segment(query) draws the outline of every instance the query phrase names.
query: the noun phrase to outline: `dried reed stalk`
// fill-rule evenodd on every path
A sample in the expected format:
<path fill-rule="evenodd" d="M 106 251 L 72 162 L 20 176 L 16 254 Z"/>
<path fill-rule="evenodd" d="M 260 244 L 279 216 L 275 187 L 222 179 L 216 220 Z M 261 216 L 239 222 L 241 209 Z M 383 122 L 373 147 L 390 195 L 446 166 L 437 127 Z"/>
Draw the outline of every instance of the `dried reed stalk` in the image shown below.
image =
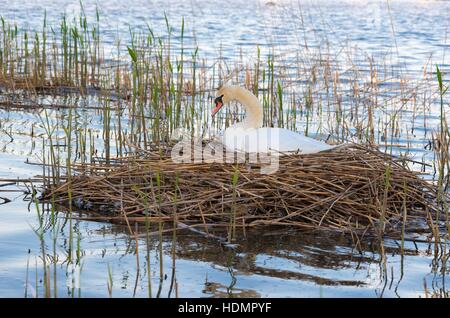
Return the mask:
<path fill-rule="evenodd" d="M 115 222 L 173 222 L 175 214 L 180 223 L 191 226 L 227 227 L 232 216 L 236 227 L 250 227 L 266 225 L 286 225 L 309 229 L 326 229 L 350 232 L 368 231 L 399 232 L 406 213 L 405 229 L 413 229 L 420 225 L 427 225 L 427 219 L 438 211 L 437 188 L 406 168 L 401 160 L 390 157 L 376 150 L 356 145 L 350 145 L 330 151 L 308 155 L 286 155 L 280 157 L 279 170 L 271 175 L 260 174 L 259 164 L 175 163 L 170 158 L 169 146 L 137 156 L 117 159 L 108 165 L 103 162 L 72 167 L 77 174 L 59 185 L 47 181 L 48 186 L 43 197 L 44 201 L 52 199 L 62 206 L 68 206 L 68 191 L 72 193 L 73 203 L 81 210 L 88 212 L 85 218 Z M 234 187 L 231 179 L 238 168 L 238 181 Z"/>

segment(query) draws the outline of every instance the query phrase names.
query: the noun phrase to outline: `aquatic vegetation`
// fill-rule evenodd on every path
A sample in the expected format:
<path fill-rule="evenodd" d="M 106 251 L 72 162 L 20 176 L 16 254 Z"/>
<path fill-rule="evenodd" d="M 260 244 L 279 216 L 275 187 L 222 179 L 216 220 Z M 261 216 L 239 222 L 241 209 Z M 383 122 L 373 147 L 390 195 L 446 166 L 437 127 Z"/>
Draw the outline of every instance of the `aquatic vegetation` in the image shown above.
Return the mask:
<path fill-rule="evenodd" d="M 236 286 L 237 269 L 245 271 L 243 262 L 262 275 L 311 281 L 324 286 L 336 284 L 362 286 L 363 281 L 329 279 L 286 270 L 281 272 L 263 266 L 251 258 L 233 251 L 215 256 L 216 245 L 198 258 L 179 249 L 188 249 L 194 239 L 184 240 L 183 230 L 210 241 L 233 241 L 245 252 L 257 248 L 246 245 L 247 233 L 267 222 L 263 216 L 275 216 L 275 224 L 328 230 L 350 229 L 351 245 L 363 250 L 370 250 L 359 238 L 366 228 L 379 229 L 380 236 L 389 233 L 402 240 L 394 248 L 377 236 L 374 259 L 380 262 L 380 280 L 387 281 L 391 275 L 386 254 L 400 253 L 402 259 L 417 252 L 412 247 L 409 224 L 423 226 L 424 216 L 429 228 L 421 232 L 421 237 L 437 257 L 432 269 L 436 274 L 447 269 L 449 228 L 447 197 L 449 180 L 448 131 L 446 115 L 448 108 L 446 72 L 434 67 L 433 61 L 425 61 L 422 77 L 411 77 L 392 66 L 388 58 L 367 56 L 364 51 L 344 46 L 337 48 L 325 41 L 319 47 L 306 42 L 292 54 L 254 44 L 254 55 L 245 59 L 237 55 L 233 59 L 210 56 L 189 40 L 191 30 L 184 20 L 171 22 L 165 14 L 166 33 L 159 34 L 149 26 L 140 29 L 130 26 L 128 37 L 117 38 L 112 51 L 104 39 L 101 14 L 97 11 L 94 19 L 89 21 L 82 7 L 80 16 L 71 17 L 64 15 L 58 23 L 50 25 L 45 14 L 41 29 L 27 30 L 1 18 L 0 43 L 0 110 L 7 112 L 19 111 L 35 115 L 36 123 L 21 136 L 33 140 L 30 152 L 39 153 L 28 162 L 42 166 L 42 175 L 18 181 L 27 186 L 33 184 L 33 211 L 37 211 L 39 254 L 28 258 L 25 295 L 56 297 L 64 295 L 57 283 L 65 273 L 72 282 L 68 296 L 82 296 L 77 274 L 82 272 L 84 258 L 82 232 L 79 227 L 82 219 L 125 223 L 113 229 L 127 236 L 127 252 L 133 255 L 129 265 L 137 271 L 129 295 L 155 296 L 178 296 L 178 276 L 177 262 L 179 258 L 207 259 L 228 269 L 232 281 L 227 285 L 205 278 L 205 292 L 214 295 L 257 295 Z M 340 179 L 333 180 L 334 192 L 330 192 L 327 175 L 313 184 L 321 185 L 329 197 L 323 205 L 317 197 L 303 197 L 315 213 L 302 213 L 291 206 L 279 208 L 289 200 L 297 200 L 299 186 L 311 190 L 312 180 L 293 186 L 277 185 L 277 192 L 269 191 L 271 202 L 259 207 L 252 195 L 263 195 L 254 183 L 246 183 L 250 173 L 243 166 L 223 168 L 214 184 L 217 196 L 205 195 L 204 185 L 198 183 L 188 184 L 190 191 L 199 196 L 186 200 L 186 173 L 191 180 L 193 171 L 181 166 L 172 173 L 157 168 L 153 163 L 167 158 L 164 147 L 183 127 L 192 135 L 209 137 L 212 130 L 222 129 L 242 119 L 242 109 L 236 104 L 211 121 L 210 112 L 217 88 L 223 84 L 243 85 L 261 99 L 265 126 L 283 127 L 336 144 L 347 142 L 378 148 L 387 155 L 393 156 L 393 163 L 366 168 L 376 179 L 372 190 L 354 170 L 351 174 L 366 193 L 359 195 L 373 203 L 371 211 L 355 197 L 344 197 L 353 190 L 338 184 L 347 176 L 342 168 Z M 121 272 L 109 260 L 103 265 L 105 292 L 110 296 L 121 295 Z M 0 132 L 17 139 L 13 120 L 0 115 Z M 345 268 L 347 259 L 329 247 L 323 257 L 333 254 L 329 261 Z M 344 168 L 357 169 L 358 165 L 348 165 L 349 158 L 329 158 L 331 163 Z M 302 255 L 287 255 L 275 248 L 269 252 L 284 260 L 303 259 Z M 46 202 L 35 203 L 42 189 L 53 189 Z M 205 203 L 205 198 L 215 198 L 215 210 Z M 435 291 L 424 285 L 426 296 L 434 295 Z M 225 231 L 213 232 L 212 223 Z M 14 178 L 4 178 L 4 182 L 19 182 Z M 405 173 L 399 166 L 408 167 L 412 172 Z M 214 180 L 215 171 L 204 175 Z M 350 201 L 357 204 L 355 209 L 349 210 Z M 321 189 L 307 194 L 320 196 Z M 300 252 L 309 255 L 307 246 Z M 261 248 L 258 253 L 270 253 Z"/>
<path fill-rule="evenodd" d="M 317 154 L 298 155 L 294 154 L 280 157 L 277 171 L 272 174 L 260 174 L 260 167 L 268 163 L 242 162 L 235 166 L 229 163 L 191 162 L 181 163 L 173 162 L 169 151 L 162 154 L 150 154 L 130 160 L 122 158 L 107 166 L 102 164 L 79 166 L 76 176 L 65 182 L 46 189 L 43 200 L 53 198 L 54 203 L 66 207 L 74 199 L 80 212 L 84 210 L 89 213 L 80 219 L 110 221 L 115 223 L 144 222 L 175 222 L 183 226 L 201 229 L 206 233 L 215 228 L 227 228 L 229 241 L 233 241 L 236 236 L 236 228 L 279 225 L 310 229 L 336 230 L 360 235 L 377 233 L 381 236 L 392 235 L 400 238 L 400 229 L 409 233 L 427 231 L 427 221 L 436 218 L 436 223 L 443 220 L 438 216 L 442 208 L 438 202 L 438 190 L 416 175 L 403 167 L 404 160 L 393 159 L 380 152 L 355 145 L 347 145 Z M 176 202 L 172 199 L 174 187 L 182 199 Z"/>

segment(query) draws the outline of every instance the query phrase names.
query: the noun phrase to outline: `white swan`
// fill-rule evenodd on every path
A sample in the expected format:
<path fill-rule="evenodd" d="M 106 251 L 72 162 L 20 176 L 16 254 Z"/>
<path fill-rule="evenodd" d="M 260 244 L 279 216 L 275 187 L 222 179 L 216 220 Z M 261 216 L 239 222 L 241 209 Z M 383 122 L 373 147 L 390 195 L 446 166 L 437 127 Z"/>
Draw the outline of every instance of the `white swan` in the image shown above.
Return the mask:
<path fill-rule="evenodd" d="M 262 127 L 263 123 L 263 108 L 256 96 L 246 89 L 236 86 L 227 86 L 220 88 L 215 99 L 215 107 L 212 112 L 212 117 L 221 109 L 223 105 L 231 101 L 235 100 L 242 104 L 246 110 L 246 116 L 243 121 L 227 128 L 221 138 L 221 142 L 225 145 L 228 150 L 246 152 L 276 152 L 284 153 L 289 152 L 298 152 L 302 154 L 308 154 L 315 153 L 330 149 L 334 147 L 325 143 L 305 136 L 286 129 L 278 128 Z"/>

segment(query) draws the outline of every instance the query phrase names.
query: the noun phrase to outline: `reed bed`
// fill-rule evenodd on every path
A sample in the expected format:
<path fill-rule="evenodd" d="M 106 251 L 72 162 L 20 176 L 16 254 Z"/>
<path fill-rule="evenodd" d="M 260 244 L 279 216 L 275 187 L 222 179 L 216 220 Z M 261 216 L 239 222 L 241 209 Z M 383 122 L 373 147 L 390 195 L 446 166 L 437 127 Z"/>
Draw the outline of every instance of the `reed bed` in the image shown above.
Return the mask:
<path fill-rule="evenodd" d="M 447 200 L 449 181 L 448 133 L 445 106 L 447 102 L 445 80 L 431 60 L 425 61 L 422 75 L 410 79 L 387 59 L 373 60 L 362 51 L 345 46 L 339 48 L 327 46 L 283 52 L 267 47 L 256 47 L 250 62 L 236 56 L 231 62 L 216 56 L 204 56 L 201 50 L 184 41 L 190 30 L 185 29 L 184 18 L 174 30 L 165 16 L 168 31 L 160 36 L 151 29 L 135 31 L 130 27 L 129 39 L 117 39 L 117 53 L 107 53 L 101 35 L 100 14 L 89 24 L 83 10 L 77 18 L 62 17 L 59 27 L 49 27 L 45 18 L 41 31 L 29 32 L 1 19 L 0 46 L 0 108 L 30 110 L 38 112 L 39 124 L 30 128 L 30 134 L 43 149 L 38 161 L 43 167 L 45 198 L 68 207 L 90 210 L 89 218 L 118 222 L 175 221 L 191 226 L 226 227 L 230 233 L 241 227 L 271 224 L 356 231 L 372 229 L 405 231 L 405 221 L 416 219 L 432 223 L 448 214 Z M 246 164 L 176 164 L 171 162 L 166 143 L 181 127 L 198 136 L 210 128 L 220 130 L 243 118 L 242 108 L 234 104 L 212 121 L 210 111 L 217 87 L 223 84 L 237 84 L 249 89 L 260 99 L 264 113 L 264 126 L 285 128 L 338 143 L 352 142 L 377 147 L 386 154 L 356 145 L 319 156 L 284 156 L 280 163 L 280 171 L 273 175 L 261 175 Z M 429 184 L 410 170 L 416 164 L 433 179 Z M 15 124 L 0 117 L 0 129 L 11 135 L 7 129 Z M 414 164 L 392 158 L 391 154 L 403 157 L 419 156 Z M 144 150 L 130 159 L 134 146 Z M 431 116 L 440 104 L 439 121 Z M 339 59 L 328 52 L 343 51 Z"/>
<path fill-rule="evenodd" d="M 138 157 L 113 159 L 108 165 L 103 162 L 72 166 L 72 171 L 75 175 L 60 183 L 49 182 L 43 198 L 63 206 L 70 206 L 84 212 L 82 217 L 86 219 L 108 221 L 129 224 L 133 222 L 176 222 L 184 226 L 200 228 L 207 233 L 209 228 L 227 228 L 229 240 L 233 238 L 237 229 L 244 229 L 248 227 L 281 225 L 309 229 L 325 229 L 356 233 L 375 232 L 385 234 L 417 230 L 433 223 L 441 208 L 438 202 L 438 189 L 405 167 L 403 160 L 388 156 L 375 149 L 353 144 L 347 144 L 322 153 L 305 155 L 296 154 L 284 155 L 279 158 L 279 170 L 272 174 L 261 174 L 259 169 L 263 163 L 174 163 L 170 156 L 170 146 L 159 145 L 159 151 L 148 151 Z"/>

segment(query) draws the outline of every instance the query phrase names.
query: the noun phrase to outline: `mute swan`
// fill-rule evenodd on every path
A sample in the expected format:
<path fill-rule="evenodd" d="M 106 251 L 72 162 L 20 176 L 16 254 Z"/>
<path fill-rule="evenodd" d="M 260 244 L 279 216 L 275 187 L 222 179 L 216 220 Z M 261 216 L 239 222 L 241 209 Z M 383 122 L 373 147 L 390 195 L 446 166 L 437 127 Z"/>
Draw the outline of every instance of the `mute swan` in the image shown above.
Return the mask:
<path fill-rule="evenodd" d="M 251 152 L 268 152 L 272 151 L 279 152 L 298 152 L 304 154 L 308 154 L 315 153 L 330 149 L 334 147 L 325 143 L 286 129 L 278 128 L 262 127 L 263 123 L 263 108 L 256 96 L 249 91 L 238 86 L 226 86 L 219 89 L 217 96 L 214 101 L 215 107 L 212 112 L 212 117 L 221 109 L 223 105 L 231 101 L 235 100 L 242 104 L 246 110 L 246 116 L 243 121 L 229 127 L 225 131 L 221 138 L 221 142 L 231 151 Z"/>

